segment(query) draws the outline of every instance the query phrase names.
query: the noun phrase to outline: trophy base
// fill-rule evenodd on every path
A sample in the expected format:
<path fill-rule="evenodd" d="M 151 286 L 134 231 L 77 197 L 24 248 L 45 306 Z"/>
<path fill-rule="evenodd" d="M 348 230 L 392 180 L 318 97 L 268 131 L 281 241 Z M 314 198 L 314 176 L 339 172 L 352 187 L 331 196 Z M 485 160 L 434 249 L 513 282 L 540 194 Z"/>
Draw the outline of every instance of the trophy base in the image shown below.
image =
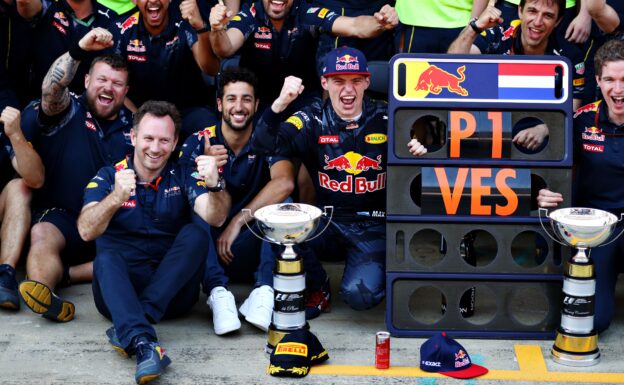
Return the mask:
<path fill-rule="evenodd" d="M 267 355 L 270 355 L 274 349 L 284 336 L 294 331 L 302 329 L 310 329 L 309 323 L 306 322 L 304 326 L 292 329 L 279 329 L 273 324 L 270 325 L 268 331 L 267 342 L 264 350 Z"/>
<path fill-rule="evenodd" d="M 559 329 L 553 346 L 551 349 L 551 358 L 556 362 L 568 366 L 583 367 L 597 365 L 600 361 L 600 352 L 597 343 L 597 334 L 592 332 L 587 334 L 572 334 Z"/>
<path fill-rule="evenodd" d="M 551 357 L 553 361 L 559 364 L 575 367 L 583 367 L 594 366 L 600 362 L 600 351 L 592 354 L 578 354 L 567 352 L 561 352 L 557 350 L 554 346 L 551 350 Z"/>

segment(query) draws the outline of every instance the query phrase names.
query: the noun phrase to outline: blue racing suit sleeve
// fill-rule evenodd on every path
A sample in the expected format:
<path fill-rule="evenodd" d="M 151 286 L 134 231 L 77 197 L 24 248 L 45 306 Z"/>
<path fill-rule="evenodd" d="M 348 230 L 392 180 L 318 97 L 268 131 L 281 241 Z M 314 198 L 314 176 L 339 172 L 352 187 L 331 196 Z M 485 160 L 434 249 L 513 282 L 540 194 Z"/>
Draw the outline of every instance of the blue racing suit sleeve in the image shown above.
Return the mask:
<path fill-rule="evenodd" d="M 101 201 L 113 191 L 114 187 L 114 181 L 115 169 L 112 167 L 102 167 L 86 186 L 84 191 L 83 206 L 87 205 L 88 203 Z"/>
<path fill-rule="evenodd" d="M 254 152 L 264 156 L 271 156 L 280 153 L 280 145 L 279 141 L 280 131 L 280 124 L 283 119 L 283 114 L 278 114 L 272 111 L 271 108 L 266 108 L 256 125 L 254 134 L 252 140 L 252 148 Z"/>

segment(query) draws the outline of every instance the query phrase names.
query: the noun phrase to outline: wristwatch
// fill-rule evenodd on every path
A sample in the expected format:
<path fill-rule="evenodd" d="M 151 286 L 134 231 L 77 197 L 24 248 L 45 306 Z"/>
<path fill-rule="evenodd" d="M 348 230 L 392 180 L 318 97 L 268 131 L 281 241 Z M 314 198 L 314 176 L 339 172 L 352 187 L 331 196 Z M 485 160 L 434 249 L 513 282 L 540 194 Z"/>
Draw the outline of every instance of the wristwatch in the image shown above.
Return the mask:
<path fill-rule="evenodd" d="M 199 34 L 206 32 L 209 32 L 210 30 L 210 26 L 204 20 L 203 25 L 203 27 L 199 29 L 195 29 L 195 31 L 198 35 Z"/>
<path fill-rule="evenodd" d="M 211 192 L 219 192 L 225 189 L 226 185 L 226 182 L 223 176 L 220 175 L 217 183 L 214 187 L 207 187 L 207 190 Z"/>
<path fill-rule="evenodd" d="M 476 23 L 477 19 L 478 18 L 474 18 L 470 21 L 469 26 L 478 34 L 479 34 L 483 32 L 483 29 L 479 28 Z"/>

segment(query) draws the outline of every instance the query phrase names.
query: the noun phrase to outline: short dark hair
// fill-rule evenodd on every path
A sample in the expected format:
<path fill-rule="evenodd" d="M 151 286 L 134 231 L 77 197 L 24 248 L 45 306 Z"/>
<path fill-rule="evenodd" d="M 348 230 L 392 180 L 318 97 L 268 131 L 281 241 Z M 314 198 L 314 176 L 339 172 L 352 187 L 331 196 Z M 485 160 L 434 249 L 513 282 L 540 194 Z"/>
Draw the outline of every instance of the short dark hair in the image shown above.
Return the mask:
<path fill-rule="evenodd" d="M 594 59 L 595 72 L 598 77 L 601 77 L 602 73 L 603 67 L 607 62 L 624 61 L 624 42 L 618 39 L 614 39 L 607 42 L 600 47 L 595 54 Z"/>
<path fill-rule="evenodd" d="M 139 124 L 145 115 L 149 114 L 158 117 L 170 116 L 174 122 L 175 130 L 175 137 L 177 138 L 181 129 L 182 120 L 180 112 L 172 103 L 164 101 L 157 101 L 152 100 L 144 102 L 134 115 L 133 122 L 133 127 L 137 132 Z"/>
<path fill-rule="evenodd" d="M 129 71 L 127 63 L 123 57 L 119 55 L 115 54 L 105 54 L 96 57 L 92 62 L 89 68 L 89 74 L 97 63 L 104 63 L 108 65 L 115 70 L 120 71 L 124 71 L 127 73 L 129 78 Z"/>
<path fill-rule="evenodd" d="M 566 0 L 545 0 L 548 5 L 556 4 L 558 7 L 557 16 L 557 20 L 561 20 L 563 18 L 564 12 L 566 8 Z M 520 0 L 519 6 L 520 8 L 524 8 L 525 4 L 526 4 L 527 0 Z M 530 0 L 533 1 L 537 1 L 535 0 Z"/>
<path fill-rule="evenodd" d="M 246 68 L 238 67 L 232 67 L 224 70 L 218 75 L 217 90 L 217 98 L 222 99 L 224 92 L 224 87 L 230 83 L 241 81 L 247 83 L 251 85 L 253 89 L 254 97 L 257 97 L 258 80 L 256 76 L 253 72 Z"/>

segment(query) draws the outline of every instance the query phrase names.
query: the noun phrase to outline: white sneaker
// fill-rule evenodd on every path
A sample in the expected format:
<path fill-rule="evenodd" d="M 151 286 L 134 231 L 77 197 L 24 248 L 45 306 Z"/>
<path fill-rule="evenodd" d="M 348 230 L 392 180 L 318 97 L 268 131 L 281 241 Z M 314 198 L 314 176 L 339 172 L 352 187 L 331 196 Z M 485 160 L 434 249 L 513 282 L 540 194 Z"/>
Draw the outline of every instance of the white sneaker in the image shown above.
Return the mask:
<path fill-rule="evenodd" d="M 246 321 L 264 331 L 268 331 L 269 326 L 271 323 L 274 304 L 274 293 L 273 288 L 267 285 L 263 285 L 253 290 L 248 297 L 243 303 L 239 309 L 240 313 L 245 317 Z"/>
<path fill-rule="evenodd" d="M 219 286 L 212 289 L 208 298 L 207 303 L 211 309 L 213 314 L 213 323 L 215 334 L 221 335 L 240 329 L 241 325 L 236 309 L 235 300 L 233 294 L 222 286 Z"/>

